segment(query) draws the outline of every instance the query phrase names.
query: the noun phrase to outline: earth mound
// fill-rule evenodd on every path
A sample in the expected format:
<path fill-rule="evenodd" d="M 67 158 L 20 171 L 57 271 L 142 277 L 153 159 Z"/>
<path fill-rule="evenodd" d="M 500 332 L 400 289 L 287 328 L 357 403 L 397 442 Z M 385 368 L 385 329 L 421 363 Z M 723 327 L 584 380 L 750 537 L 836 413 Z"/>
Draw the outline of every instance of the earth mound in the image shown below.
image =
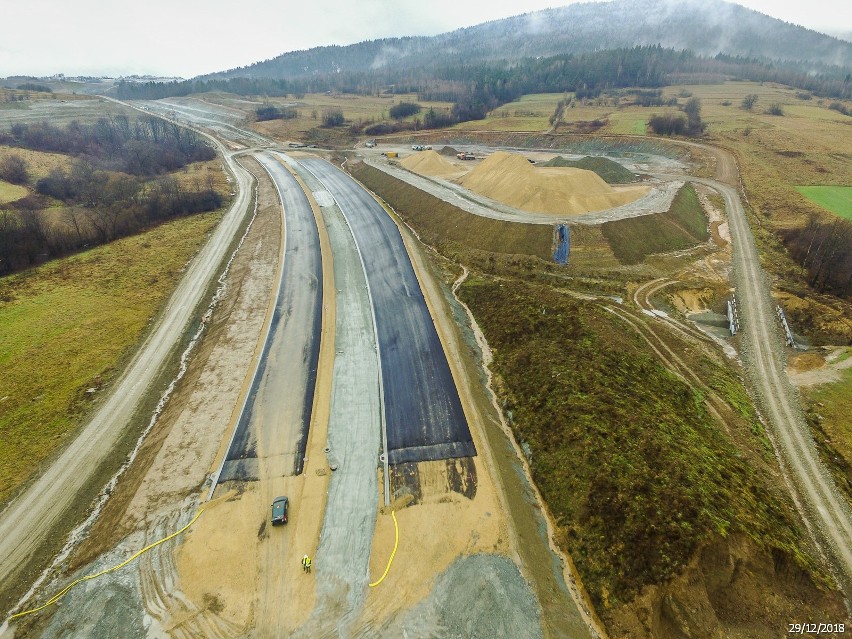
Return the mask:
<path fill-rule="evenodd" d="M 647 192 L 646 187 L 630 187 L 617 190 L 610 186 L 594 172 L 575 168 L 542 168 L 534 166 L 519 154 L 500 151 L 490 155 L 475 168 L 458 180 L 459 184 L 470 190 L 492 199 L 525 211 L 558 215 L 575 215 L 612 208 L 631 202 Z"/>
<path fill-rule="evenodd" d="M 401 160 L 400 164 L 407 169 L 420 175 L 440 177 L 456 177 L 464 170 L 450 162 L 433 150 L 429 150 L 411 155 Z"/>
<path fill-rule="evenodd" d="M 631 172 L 620 164 L 614 161 L 604 157 L 594 156 L 589 156 L 576 160 L 570 160 L 561 156 L 556 156 L 540 166 L 549 167 L 570 167 L 584 169 L 593 171 L 597 174 L 609 184 L 625 184 L 636 181 L 636 176 Z"/>

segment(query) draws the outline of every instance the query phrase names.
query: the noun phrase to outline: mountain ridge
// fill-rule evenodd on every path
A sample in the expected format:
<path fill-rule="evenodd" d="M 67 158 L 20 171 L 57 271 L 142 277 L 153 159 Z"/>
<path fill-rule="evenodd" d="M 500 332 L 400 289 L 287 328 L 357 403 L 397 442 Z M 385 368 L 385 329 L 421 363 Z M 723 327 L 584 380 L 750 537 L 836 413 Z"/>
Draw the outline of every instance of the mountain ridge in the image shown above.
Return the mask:
<path fill-rule="evenodd" d="M 650 0 L 613 0 L 609 2 L 588 2 L 531 12 L 508 18 L 490 21 L 433 36 L 404 36 L 364 41 L 350 45 L 331 45 L 290 52 L 246 66 L 201 76 L 197 79 L 215 79 L 239 77 L 264 78 L 294 78 L 340 72 L 367 72 L 382 69 L 437 68 L 462 61 L 473 63 L 588 52 L 596 50 L 659 44 L 664 47 L 689 50 L 706 57 L 720 54 L 764 60 L 848 67 L 852 66 L 852 43 L 768 16 L 723 0 L 668 0 L 660 3 Z"/>

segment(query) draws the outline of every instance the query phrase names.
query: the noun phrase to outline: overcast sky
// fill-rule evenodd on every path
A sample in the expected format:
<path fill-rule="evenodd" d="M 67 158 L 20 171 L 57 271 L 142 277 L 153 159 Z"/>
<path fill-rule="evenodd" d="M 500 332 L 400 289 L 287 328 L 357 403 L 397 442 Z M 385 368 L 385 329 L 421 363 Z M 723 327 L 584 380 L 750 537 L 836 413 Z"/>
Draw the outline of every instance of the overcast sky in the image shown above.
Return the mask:
<path fill-rule="evenodd" d="M 290 51 L 328 44 L 346 44 L 390 36 L 431 35 L 537 9 L 573 3 L 569 0 L 299 0 L 135 0 L 0 0 L 0 78 L 12 75 L 100 75 L 149 74 L 187 77 L 242 66 Z M 845 0 L 743 0 L 739 3 L 780 19 L 825 32 L 852 33 L 852 2 Z"/>

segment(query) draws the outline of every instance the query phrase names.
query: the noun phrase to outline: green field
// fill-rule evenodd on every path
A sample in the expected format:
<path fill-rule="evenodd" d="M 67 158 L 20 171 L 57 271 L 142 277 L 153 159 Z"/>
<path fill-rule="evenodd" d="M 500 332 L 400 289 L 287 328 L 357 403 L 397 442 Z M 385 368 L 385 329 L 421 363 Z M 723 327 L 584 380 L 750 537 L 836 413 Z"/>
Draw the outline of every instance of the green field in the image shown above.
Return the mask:
<path fill-rule="evenodd" d="M 208 213 L 172 221 L 146 232 L 0 279 L 0 468 L 0 503 L 11 495 L 80 425 L 92 405 L 120 369 L 122 358 L 131 352 L 183 273 L 185 263 L 196 253 L 222 214 Z"/>
<path fill-rule="evenodd" d="M 841 217 L 852 220 L 852 187 L 844 186 L 796 186 L 796 190 L 810 200 Z"/>
<path fill-rule="evenodd" d="M 20 199 L 26 196 L 28 192 L 26 188 L 0 180 L 0 204 L 4 204 L 10 202 Z"/>

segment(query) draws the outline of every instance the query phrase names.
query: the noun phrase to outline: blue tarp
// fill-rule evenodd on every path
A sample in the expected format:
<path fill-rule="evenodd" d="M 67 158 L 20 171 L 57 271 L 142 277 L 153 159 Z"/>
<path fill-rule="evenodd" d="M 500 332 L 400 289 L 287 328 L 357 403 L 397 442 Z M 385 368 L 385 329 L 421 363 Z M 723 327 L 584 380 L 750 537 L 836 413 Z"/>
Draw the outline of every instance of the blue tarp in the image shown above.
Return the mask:
<path fill-rule="evenodd" d="M 556 248 L 553 255 L 554 261 L 561 264 L 567 264 L 570 250 L 570 232 L 567 224 L 559 224 L 555 227 L 556 241 Z"/>

